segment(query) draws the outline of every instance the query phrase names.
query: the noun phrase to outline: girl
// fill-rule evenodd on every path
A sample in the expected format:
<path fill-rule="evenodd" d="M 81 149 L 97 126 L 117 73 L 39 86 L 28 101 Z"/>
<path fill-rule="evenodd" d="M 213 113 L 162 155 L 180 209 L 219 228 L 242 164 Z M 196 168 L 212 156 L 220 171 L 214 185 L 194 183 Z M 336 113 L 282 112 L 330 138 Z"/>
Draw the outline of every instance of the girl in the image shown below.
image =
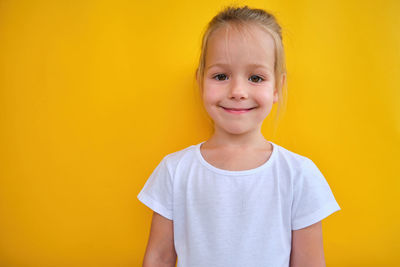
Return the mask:
<path fill-rule="evenodd" d="M 290 151 L 264 138 L 261 132 L 261 125 L 270 112 L 273 104 L 281 100 L 286 74 L 281 29 L 273 15 L 261 9 L 251 9 L 246 6 L 241 8 L 227 7 L 211 20 L 203 37 L 200 60 L 196 75 L 204 106 L 214 124 L 214 131 L 210 139 L 165 156 L 153 172 L 138 195 L 138 199 L 154 211 L 148 244 L 143 262 L 143 266 L 175 266 L 178 257 L 178 267 L 254 267 L 325 266 L 322 236 L 321 220 L 340 209 L 326 180 L 313 161 L 306 157 Z"/>

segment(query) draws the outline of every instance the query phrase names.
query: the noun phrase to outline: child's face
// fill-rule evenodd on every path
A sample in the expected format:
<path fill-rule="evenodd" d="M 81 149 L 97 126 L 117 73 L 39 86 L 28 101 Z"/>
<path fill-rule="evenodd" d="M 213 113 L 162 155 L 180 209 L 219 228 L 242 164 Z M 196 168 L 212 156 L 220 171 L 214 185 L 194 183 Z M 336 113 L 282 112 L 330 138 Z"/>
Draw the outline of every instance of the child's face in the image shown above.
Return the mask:
<path fill-rule="evenodd" d="M 239 134 L 251 131 L 260 131 L 262 123 L 270 112 L 273 104 L 278 101 L 278 95 L 275 90 L 274 63 L 274 43 L 272 37 L 258 26 L 245 27 L 245 32 L 240 33 L 234 28 L 222 27 L 213 32 L 208 40 L 203 81 L 203 100 L 205 108 L 213 120 L 216 131 L 221 130 L 233 134 Z M 235 111 L 229 109 L 241 109 Z"/>

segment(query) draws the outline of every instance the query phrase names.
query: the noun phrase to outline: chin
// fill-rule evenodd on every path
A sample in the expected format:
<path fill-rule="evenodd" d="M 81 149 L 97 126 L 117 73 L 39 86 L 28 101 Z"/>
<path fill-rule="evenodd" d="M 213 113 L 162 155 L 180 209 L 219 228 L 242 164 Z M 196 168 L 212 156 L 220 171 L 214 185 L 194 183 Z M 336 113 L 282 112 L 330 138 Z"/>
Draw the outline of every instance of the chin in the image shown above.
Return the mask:
<path fill-rule="evenodd" d="M 222 129 L 231 134 L 237 134 L 235 135 L 244 134 L 252 130 L 250 128 L 237 125 L 238 126 L 228 126 L 222 127 Z"/>

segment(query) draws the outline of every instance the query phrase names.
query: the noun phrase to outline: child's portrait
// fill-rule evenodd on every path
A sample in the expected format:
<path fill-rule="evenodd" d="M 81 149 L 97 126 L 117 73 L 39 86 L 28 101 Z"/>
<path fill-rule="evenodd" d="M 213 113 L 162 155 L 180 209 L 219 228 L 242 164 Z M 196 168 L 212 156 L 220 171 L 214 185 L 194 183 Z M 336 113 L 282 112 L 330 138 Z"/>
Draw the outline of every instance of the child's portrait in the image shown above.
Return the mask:
<path fill-rule="evenodd" d="M 9 267 L 129 267 L 250 267 L 397 266 L 398 213 L 400 128 L 399 3 L 393 0 L 381 2 L 365 1 L 335 2 L 305 1 L 288 2 L 276 1 L 50 1 L 0 1 L 0 111 L 1 116 L 0 221 L 0 266 Z"/>

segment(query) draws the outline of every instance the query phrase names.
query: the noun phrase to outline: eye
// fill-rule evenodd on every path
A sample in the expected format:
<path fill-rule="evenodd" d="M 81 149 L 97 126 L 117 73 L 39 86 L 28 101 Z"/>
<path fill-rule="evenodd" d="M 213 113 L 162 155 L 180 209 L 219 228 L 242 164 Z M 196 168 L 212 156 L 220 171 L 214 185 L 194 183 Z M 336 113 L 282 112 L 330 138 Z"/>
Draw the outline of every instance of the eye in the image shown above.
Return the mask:
<path fill-rule="evenodd" d="M 216 78 L 218 80 L 226 80 L 227 78 L 228 77 L 224 74 L 218 74 L 213 77 L 215 79 Z"/>
<path fill-rule="evenodd" d="M 253 75 L 248 79 L 251 80 L 253 82 L 258 83 L 262 81 L 264 81 L 264 79 L 257 75 Z"/>

